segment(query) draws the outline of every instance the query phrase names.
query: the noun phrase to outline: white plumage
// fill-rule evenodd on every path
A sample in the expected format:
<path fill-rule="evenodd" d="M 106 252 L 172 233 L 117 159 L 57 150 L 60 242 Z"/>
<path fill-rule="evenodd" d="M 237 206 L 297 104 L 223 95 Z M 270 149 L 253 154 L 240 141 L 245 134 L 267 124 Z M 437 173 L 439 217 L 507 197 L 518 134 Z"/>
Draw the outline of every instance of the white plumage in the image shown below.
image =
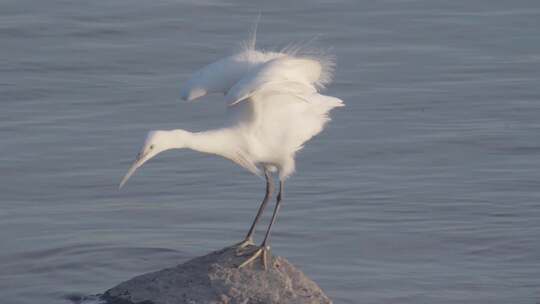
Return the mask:
<path fill-rule="evenodd" d="M 268 52 L 259 51 L 250 46 L 238 53 L 210 64 L 195 73 L 181 89 L 182 99 L 194 100 L 211 93 L 223 93 L 230 122 L 226 127 L 202 132 L 191 132 L 179 129 L 154 131 L 149 133 L 142 149 L 120 185 L 121 188 L 133 173 L 148 160 L 165 150 L 187 148 L 206 153 L 215 154 L 231 160 L 254 174 L 266 176 L 267 185 L 265 198 L 247 235 L 240 247 L 250 244 L 254 228 L 273 190 L 271 172 L 279 171 L 280 188 L 271 222 L 267 230 L 263 243 L 253 256 L 240 266 L 245 266 L 261 254 L 266 268 L 267 240 L 282 199 L 283 183 L 295 171 L 295 155 L 307 141 L 322 131 L 325 125 L 330 119 L 328 114 L 334 108 L 343 106 L 343 102 L 337 98 L 320 94 L 319 90 L 331 81 L 333 63 L 322 56 L 303 55 L 298 51 Z"/>
<path fill-rule="evenodd" d="M 331 76 L 331 66 L 328 60 L 320 59 L 310 56 L 301 56 L 279 52 L 264 52 L 248 49 L 213 63 L 196 72 L 181 90 L 181 96 L 187 100 L 193 100 L 210 93 L 225 93 L 225 103 L 232 108 L 230 115 L 236 119 L 228 128 L 222 129 L 224 136 L 235 140 L 235 153 L 226 153 L 227 157 L 255 174 L 260 173 L 259 167 L 273 166 L 279 170 L 281 180 L 285 180 L 295 170 L 294 155 L 304 143 L 320 132 L 329 119 L 328 114 L 332 108 L 343 106 L 343 102 L 337 98 L 319 94 L 317 90 L 328 83 Z"/>

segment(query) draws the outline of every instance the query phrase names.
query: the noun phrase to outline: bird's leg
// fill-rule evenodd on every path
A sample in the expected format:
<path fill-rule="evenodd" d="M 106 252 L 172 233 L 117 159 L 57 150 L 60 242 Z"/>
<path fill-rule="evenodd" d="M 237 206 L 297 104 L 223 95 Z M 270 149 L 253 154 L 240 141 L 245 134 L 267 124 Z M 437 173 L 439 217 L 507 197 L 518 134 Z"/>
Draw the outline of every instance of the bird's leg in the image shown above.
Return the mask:
<path fill-rule="evenodd" d="M 255 218 L 246 236 L 243 241 L 237 244 L 238 249 L 242 249 L 249 245 L 254 245 L 253 241 L 252 236 L 255 230 L 256 225 L 258 222 L 270 198 L 274 188 L 272 177 L 270 172 L 265 169 L 266 186 L 266 190 L 264 198 L 259 208 Z"/>
<path fill-rule="evenodd" d="M 280 185 L 279 192 L 277 196 L 276 204 L 274 210 L 271 220 L 271 221 L 266 232 L 265 237 L 262 243 L 261 247 L 266 247 L 267 244 L 269 239 L 271 229 L 276 220 L 277 216 L 277 214 L 279 211 L 282 200 L 283 192 L 283 183 L 284 182 L 280 181 Z"/>
<path fill-rule="evenodd" d="M 238 266 L 241 268 L 251 263 L 257 258 L 261 255 L 263 264 L 265 271 L 267 268 L 267 264 L 268 256 L 270 253 L 270 247 L 268 244 L 271 229 L 276 220 L 279 209 L 282 201 L 283 183 L 284 182 L 280 181 L 280 187 L 275 206 L 271 221 L 267 229 L 264 240 L 258 249 L 252 254 L 250 258 L 249 258 Z"/>

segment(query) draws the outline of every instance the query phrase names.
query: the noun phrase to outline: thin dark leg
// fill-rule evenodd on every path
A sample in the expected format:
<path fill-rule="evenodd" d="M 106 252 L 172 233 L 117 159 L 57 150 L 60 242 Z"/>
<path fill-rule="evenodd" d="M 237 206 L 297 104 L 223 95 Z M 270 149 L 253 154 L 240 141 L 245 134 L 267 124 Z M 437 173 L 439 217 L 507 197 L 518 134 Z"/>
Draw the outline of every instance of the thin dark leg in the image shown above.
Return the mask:
<path fill-rule="evenodd" d="M 283 187 L 283 183 L 281 180 L 279 186 L 280 186 L 278 195 L 277 196 L 276 204 L 274 210 L 271 221 L 266 232 L 265 237 L 262 243 L 262 247 L 266 247 L 270 233 L 272 227 L 277 217 L 277 214 L 279 210 L 282 200 Z"/>
<path fill-rule="evenodd" d="M 253 253 L 251 257 L 238 266 L 240 268 L 244 267 L 254 261 L 257 257 L 261 256 L 262 258 L 264 269 L 266 270 L 268 266 L 268 259 L 270 247 L 267 245 L 271 229 L 276 220 L 277 214 L 281 205 L 283 188 L 283 183 L 284 182 L 280 181 L 280 187 L 275 206 L 271 221 L 268 227 L 266 232 L 265 237 L 260 247 Z"/>
<path fill-rule="evenodd" d="M 265 170 L 266 184 L 266 192 L 263 200 L 261 204 L 254 220 L 245 238 L 245 240 L 249 240 L 251 239 L 255 229 L 256 225 L 258 222 L 270 198 L 273 191 L 274 191 L 274 187 L 272 178 L 271 173 L 267 170 Z"/>

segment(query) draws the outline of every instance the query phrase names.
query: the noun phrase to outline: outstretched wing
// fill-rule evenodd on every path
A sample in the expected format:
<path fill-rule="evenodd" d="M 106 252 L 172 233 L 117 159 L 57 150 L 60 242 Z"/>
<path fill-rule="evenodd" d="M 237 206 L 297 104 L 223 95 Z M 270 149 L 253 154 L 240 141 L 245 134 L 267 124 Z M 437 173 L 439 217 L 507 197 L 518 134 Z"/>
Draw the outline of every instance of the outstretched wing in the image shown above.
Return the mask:
<path fill-rule="evenodd" d="M 270 60 L 284 55 L 280 53 L 268 52 L 262 52 L 251 49 L 247 49 L 238 53 L 222 59 L 208 65 L 196 72 L 183 86 L 180 92 L 182 99 L 190 101 L 194 100 L 211 93 L 221 93 L 225 94 L 228 90 L 251 70 L 261 65 Z"/>
<path fill-rule="evenodd" d="M 296 58 L 289 56 L 281 56 L 283 57 L 273 59 L 254 68 L 247 72 L 228 92 L 225 97 L 226 104 L 233 105 L 252 96 L 258 92 L 265 91 L 275 91 L 283 93 L 287 92 L 296 95 L 302 95 L 316 92 L 316 85 L 321 76 L 323 70 L 321 65 L 317 60 L 306 58 Z"/>
<path fill-rule="evenodd" d="M 284 56 L 269 61 L 250 71 L 231 88 L 225 97 L 227 103 L 234 106 L 230 110 L 236 110 L 244 114 L 237 117 L 236 124 L 247 126 L 250 132 L 257 132 L 257 138 L 264 142 L 265 148 L 272 155 L 277 155 L 282 151 L 294 152 L 301 148 L 304 143 L 320 132 L 329 120 L 328 114 L 332 108 L 343 106 L 343 102 L 337 98 L 317 93 L 317 82 L 320 78 L 323 70 L 319 62 L 313 59 Z"/>

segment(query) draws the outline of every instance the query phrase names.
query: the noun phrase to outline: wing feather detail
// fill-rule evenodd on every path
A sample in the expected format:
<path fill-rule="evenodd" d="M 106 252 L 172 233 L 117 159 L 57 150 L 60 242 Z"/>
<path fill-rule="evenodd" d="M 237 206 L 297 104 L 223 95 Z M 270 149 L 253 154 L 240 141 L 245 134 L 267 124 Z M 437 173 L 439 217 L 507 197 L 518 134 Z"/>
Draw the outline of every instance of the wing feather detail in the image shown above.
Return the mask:
<path fill-rule="evenodd" d="M 225 94 L 228 90 L 251 70 L 259 66 L 272 59 L 284 55 L 279 53 L 266 52 L 264 53 L 259 51 L 247 49 L 231 56 L 221 59 L 206 66 L 194 73 L 181 88 L 180 93 L 182 99 L 191 101 L 212 93 L 221 93 Z"/>
<path fill-rule="evenodd" d="M 273 91 L 298 95 L 310 94 L 316 92 L 316 84 L 321 76 L 322 70 L 321 64 L 317 60 L 306 58 L 296 58 L 289 56 L 285 56 L 273 59 L 250 70 L 228 91 L 225 97 L 225 102 L 229 105 L 233 105 L 252 96 L 257 93 L 263 91 Z"/>

